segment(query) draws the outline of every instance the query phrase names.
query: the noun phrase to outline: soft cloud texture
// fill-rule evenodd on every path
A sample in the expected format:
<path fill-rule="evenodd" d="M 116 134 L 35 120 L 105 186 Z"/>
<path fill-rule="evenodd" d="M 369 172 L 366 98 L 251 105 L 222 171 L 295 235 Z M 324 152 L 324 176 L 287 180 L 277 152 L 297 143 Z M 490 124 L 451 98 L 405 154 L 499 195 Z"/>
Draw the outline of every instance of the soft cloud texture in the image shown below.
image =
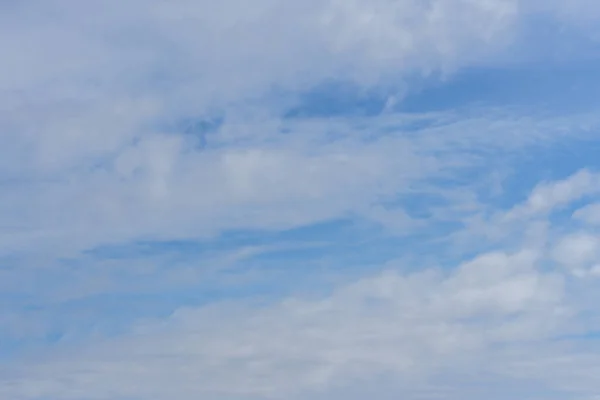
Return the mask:
<path fill-rule="evenodd" d="M 393 398 L 426 399 L 525 398 L 593 399 L 599 392 L 597 291 L 600 274 L 598 101 L 594 99 L 600 76 L 594 72 L 599 8 L 588 1 L 486 0 L 377 0 L 237 1 L 97 1 L 47 0 L 0 4 L 0 286 L 0 396 L 16 400 L 65 399 L 217 399 Z"/>
<path fill-rule="evenodd" d="M 462 385 L 445 388 L 444 375 L 491 379 L 490 387 L 516 379 L 514 394 L 528 394 L 527 381 L 538 382 L 537 394 L 551 389 L 564 391 L 568 398 L 584 398 L 597 390 L 597 381 L 587 368 L 599 369 L 599 364 L 590 365 L 584 358 L 596 353 L 595 346 L 586 347 L 587 355 L 566 347 L 577 343 L 573 338 L 586 332 L 582 291 L 593 282 L 571 282 L 571 264 L 599 260 L 598 255 L 590 253 L 589 237 L 582 233 L 573 233 L 537 247 L 522 248 L 512 252 L 494 251 L 478 255 L 452 269 L 428 268 L 412 273 L 401 273 L 391 264 L 382 272 L 336 288 L 330 294 L 308 297 L 289 297 L 271 304 L 251 305 L 237 302 L 217 304 L 201 308 L 182 308 L 167 319 L 139 324 L 125 337 L 102 342 L 90 348 L 53 351 L 34 365 L 16 368 L 3 387 L 7 397 L 28 399 L 43 395 L 68 399 L 82 398 L 103 399 L 117 394 L 123 398 L 159 399 L 195 395 L 218 398 L 273 398 L 318 395 L 345 387 L 355 381 L 395 376 L 399 378 L 394 390 L 434 391 L 425 398 L 458 398 L 458 394 L 469 392 Z M 104 382 L 90 393 L 93 382 Z M 594 279 L 577 273 L 577 278 Z M 60 376 L 70 376 L 67 383 Z"/>

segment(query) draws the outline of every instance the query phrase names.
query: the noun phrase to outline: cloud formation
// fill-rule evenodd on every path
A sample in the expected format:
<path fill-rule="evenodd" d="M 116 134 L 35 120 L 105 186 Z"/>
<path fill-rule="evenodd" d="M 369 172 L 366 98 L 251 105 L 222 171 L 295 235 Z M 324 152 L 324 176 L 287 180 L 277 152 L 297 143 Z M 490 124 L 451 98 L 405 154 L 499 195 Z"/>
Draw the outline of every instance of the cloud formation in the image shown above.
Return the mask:
<path fill-rule="evenodd" d="M 598 7 L 589 1 L 485 0 L 424 0 L 188 1 L 113 1 L 36 0 L 0 3 L 0 295 L 0 396 L 17 400 L 66 399 L 256 399 L 355 398 L 464 399 L 494 397 L 593 399 L 598 394 L 597 280 L 600 275 L 598 118 L 595 72 L 571 78 L 584 65 L 596 65 Z"/>
<path fill-rule="evenodd" d="M 462 379 L 490 381 L 490 386 L 513 381 L 515 394 L 528 394 L 527 382 L 537 382 L 537 394 L 548 390 L 563 391 L 568 398 L 591 398 L 597 388 L 594 372 L 600 366 L 589 357 L 596 354 L 595 344 L 578 349 L 576 338 L 598 328 L 597 323 L 585 315 L 589 300 L 587 292 L 596 289 L 597 264 L 600 260 L 594 246 L 600 236 L 585 230 L 577 230 L 571 233 L 549 236 L 553 239 L 509 251 L 496 250 L 479 254 L 449 270 L 435 266 L 414 272 L 402 272 L 402 265 L 388 265 L 385 270 L 338 287 L 326 295 L 296 296 L 261 305 L 232 302 L 219 303 L 199 308 L 182 308 L 167 319 L 136 325 L 127 336 L 100 342 L 94 346 L 66 351 L 56 350 L 41 361 L 16 368 L 2 387 L 7 397 L 29 399 L 47 396 L 69 399 L 81 398 L 102 399 L 111 397 L 159 399 L 176 397 L 205 396 L 216 398 L 291 398 L 335 392 L 357 381 L 398 379 L 391 387 L 397 394 L 428 393 L 424 398 L 458 398 L 472 390 Z M 565 182 L 575 182 L 580 173 L 564 181 L 540 186 L 533 191 L 532 197 L 550 187 L 565 187 Z M 450 386 L 443 379 L 454 376 L 457 383 Z M 521 231 L 534 221 L 526 220 L 520 223 Z M 561 231 L 560 226 L 552 226 L 551 231 Z"/>

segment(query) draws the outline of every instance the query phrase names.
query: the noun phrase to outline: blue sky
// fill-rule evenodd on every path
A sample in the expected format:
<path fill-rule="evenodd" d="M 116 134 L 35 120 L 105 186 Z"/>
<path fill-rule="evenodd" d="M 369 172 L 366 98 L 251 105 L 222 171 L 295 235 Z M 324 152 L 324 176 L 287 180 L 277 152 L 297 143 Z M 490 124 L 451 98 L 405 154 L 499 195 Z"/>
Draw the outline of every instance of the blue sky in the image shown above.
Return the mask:
<path fill-rule="evenodd" d="M 153 400 L 210 398 L 217 400 L 402 398 L 407 399 L 599 399 L 600 349 L 600 125 L 600 7 L 592 0 L 364 0 L 244 1 L 115 1 L 36 0 L 0 3 L 0 315 L 0 398 L 20 400 Z"/>

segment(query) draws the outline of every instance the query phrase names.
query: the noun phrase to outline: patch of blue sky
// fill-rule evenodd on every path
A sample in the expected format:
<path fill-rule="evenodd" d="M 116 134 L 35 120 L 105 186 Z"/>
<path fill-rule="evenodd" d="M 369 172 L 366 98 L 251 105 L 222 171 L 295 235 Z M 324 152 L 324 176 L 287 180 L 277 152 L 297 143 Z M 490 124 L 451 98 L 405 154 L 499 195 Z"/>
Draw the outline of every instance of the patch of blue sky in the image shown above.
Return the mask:
<path fill-rule="evenodd" d="M 50 344 L 66 335 L 82 337 L 88 334 L 116 335 L 140 318 L 162 318 L 182 306 L 197 306 L 216 301 L 244 297 L 280 297 L 301 286 L 308 286 L 318 280 L 312 272 L 322 272 L 323 265 L 347 271 L 353 267 L 382 262 L 395 253 L 395 241 L 378 239 L 373 234 L 368 242 L 363 239 L 364 228 L 353 230 L 351 221 L 333 221 L 281 232 L 232 232 L 210 241 L 183 241 L 143 242 L 92 249 L 80 257 L 62 260 L 62 267 L 40 270 L 35 273 L 39 288 L 19 289 L 14 293 L 5 291 L 0 298 L 9 310 L 21 310 L 31 322 L 47 325 L 36 333 L 23 333 L 23 340 L 15 341 L 0 332 L 1 354 L 14 353 L 18 348 L 30 346 L 32 342 Z M 267 246 L 264 250 L 214 274 L 195 273 L 182 281 L 176 278 L 193 268 L 210 269 L 212 261 L 235 251 L 254 246 Z M 111 268 L 106 262 L 117 262 L 121 265 L 133 264 L 137 259 L 146 262 L 148 271 L 139 271 L 135 268 Z M 96 294 L 85 287 L 107 279 L 112 283 Z M 69 290 L 81 288 L 81 294 L 68 295 Z M 260 278 L 251 274 L 252 270 L 260 272 Z M 62 293 L 58 299 L 53 299 L 54 293 Z"/>
<path fill-rule="evenodd" d="M 319 243 L 330 240 L 334 234 L 336 242 L 353 235 L 351 230 L 352 222 L 348 220 L 331 220 L 308 226 L 281 231 L 235 230 L 224 232 L 215 238 L 207 240 L 140 241 L 132 243 L 103 246 L 88 250 L 84 254 L 97 259 L 112 259 L 144 257 L 150 257 L 158 255 L 183 255 L 197 259 L 225 253 L 236 249 L 280 244 L 301 243 Z"/>
<path fill-rule="evenodd" d="M 398 110 L 406 112 L 419 112 L 436 111 L 476 106 L 501 106 L 520 107 L 537 111 L 543 110 L 564 112 L 569 111 L 591 109 L 598 105 L 597 93 L 600 88 L 600 60 L 593 60 L 582 64 L 557 65 L 551 64 L 546 66 L 493 68 L 487 67 L 471 68 L 461 71 L 441 84 L 436 84 L 410 93 L 403 101 L 398 103 Z"/>
<path fill-rule="evenodd" d="M 413 192 L 404 193 L 400 196 L 389 199 L 382 204 L 391 209 L 400 208 L 412 218 L 429 218 L 434 216 L 437 210 L 442 209 L 450 204 L 452 200 L 449 194 L 462 188 L 476 195 L 478 201 L 495 210 L 502 209 L 507 210 L 525 201 L 533 188 L 541 182 L 549 182 L 565 179 L 585 167 L 591 171 L 600 170 L 600 140 L 582 140 L 570 139 L 546 146 L 529 146 L 526 151 L 515 153 L 500 152 L 495 155 L 482 154 L 473 156 L 479 157 L 481 161 L 463 168 L 459 167 L 439 176 L 415 185 Z M 555 216 L 568 215 L 591 199 L 585 197 L 574 202 L 563 209 Z M 458 218 L 461 214 L 455 214 Z"/>
<path fill-rule="evenodd" d="M 392 110 L 399 112 L 419 114 L 423 113 L 473 108 L 502 106 L 523 108 L 533 112 L 557 112 L 582 111 L 595 109 L 599 102 L 597 95 L 600 88 L 600 57 L 575 63 L 549 63 L 536 65 L 491 67 L 485 66 L 466 68 L 442 80 L 438 75 L 409 81 L 404 95 L 400 95 Z M 389 89 L 364 90 L 355 85 L 342 82 L 336 82 L 317 86 L 299 96 L 298 104 L 286 113 L 286 118 L 301 118 L 355 116 L 371 117 L 379 115 L 383 112 L 390 97 L 397 93 Z"/>
<path fill-rule="evenodd" d="M 102 260 L 112 259 L 129 260 L 136 259 L 161 260 L 158 269 L 171 269 L 184 268 L 192 263 L 204 265 L 210 269 L 210 263 L 240 253 L 240 260 L 223 268 L 227 272 L 256 268 L 265 269 L 292 265 L 289 271 L 294 271 L 297 263 L 301 263 L 305 266 L 298 272 L 304 274 L 320 260 L 332 254 L 339 256 L 338 268 L 376 261 L 381 261 L 385 252 L 380 251 L 387 245 L 380 230 L 374 226 L 370 227 L 351 219 L 329 221 L 278 232 L 268 231 L 234 231 L 223 233 L 217 238 L 206 240 L 164 241 L 141 242 L 114 246 L 105 246 L 88 251 L 84 259 L 70 261 L 79 264 L 91 259 Z"/>
<path fill-rule="evenodd" d="M 549 147 L 532 147 L 526 152 L 510 159 L 510 173 L 502 184 L 502 194 L 489 199 L 489 203 L 494 206 L 506 209 L 525 200 L 535 185 L 545 182 L 551 182 L 565 179 L 584 168 L 593 172 L 600 170 L 600 140 L 583 140 L 569 139 Z M 576 209 L 589 201 L 590 197 L 579 199 L 566 206 L 557 215 L 569 215 Z"/>
<path fill-rule="evenodd" d="M 206 148 L 210 146 L 209 136 L 217 131 L 222 125 L 224 121 L 224 116 L 211 116 L 206 118 L 188 117 L 183 117 L 174 121 L 158 124 L 154 127 L 162 131 L 172 132 L 174 134 L 182 135 L 188 139 L 189 139 L 191 150 L 198 150 Z"/>
<path fill-rule="evenodd" d="M 540 183 L 562 180 L 584 168 L 591 171 L 600 170 L 600 139 L 582 139 L 570 138 L 549 145 L 529 146 L 523 151 L 516 153 L 508 153 L 500 152 L 496 155 L 488 155 L 486 161 L 473 167 L 469 167 L 462 169 L 460 174 L 451 174 L 448 180 L 443 178 L 431 180 L 436 188 L 469 187 L 476 189 L 480 201 L 495 208 L 508 209 L 526 200 L 532 189 Z M 577 201 L 571 207 L 578 207 Z M 497 182 L 492 181 L 496 178 Z"/>
<path fill-rule="evenodd" d="M 435 250 L 426 240 L 440 232 L 433 229 L 421 235 L 417 234 L 400 237 L 389 235 L 376 225 L 354 220 L 339 220 L 278 232 L 239 231 L 223 234 L 219 239 L 157 242 L 144 242 L 96 248 L 77 258 L 62 261 L 63 268 L 39 272 L 39 281 L 45 283 L 38 294 L 32 293 L 18 301 L 21 307 L 43 303 L 50 296 L 44 288 L 77 287 L 108 278 L 114 284 L 107 286 L 105 294 L 90 294 L 59 302 L 57 308 L 72 304 L 86 305 L 123 303 L 121 307 L 100 307 L 94 311 L 109 319 L 111 312 L 121 312 L 128 317 L 142 316 L 145 308 L 151 314 L 161 315 L 161 303 L 168 312 L 182 305 L 197 305 L 232 297 L 277 294 L 282 295 L 289 292 L 304 282 L 306 286 L 318 283 L 322 273 L 355 275 L 368 272 L 376 266 L 403 255 Z M 219 260 L 237 252 L 253 248 L 258 249 L 221 268 L 214 266 Z M 140 271 L 132 266 L 137 261 L 147 264 L 146 271 Z M 192 268 L 200 270 L 182 281 L 178 277 L 186 274 Z M 117 262 L 116 266 L 130 264 L 133 268 L 111 268 L 107 262 Z M 87 274 L 87 270 L 105 270 L 100 276 Z M 133 307 L 139 301 L 148 301 L 148 308 Z M 260 277 L 253 276 L 251 272 L 260 272 Z"/>
<path fill-rule="evenodd" d="M 319 118 L 337 116 L 361 116 L 366 117 L 379 115 L 385 108 L 389 90 L 366 90 L 354 84 L 342 81 L 331 81 L 317 86 L 306 92 L 298 96 L 298 104 L 289 110 L 284 114 L 284 118 Z"/>
<path fill-rule="evenodd" d="M 376 223 L 359 218 L 347 218 L 330 220 L 282 231 L 245 230 L 224 232 L 219 237 L 207 240 L 145 241 L 119 245 L 104 246 L 89 250 L 84 258 L 69 261 L 76 264 L 85 263 L 91 260 L 122 260 L 147 259 L 162 260 L 158 269 L 165 268 L 174 269 L 194 263 L 203 264 L 242 251 L 239 262 L 225 270 L 243 268 L 267 268 L 279 265 L 293 265 L 290 271 L 294 270 L 297 263 L 305 264 L 299 273 L 307 273 L 310 269 L 310 265 L 320 265 L 319 260 L 328 259 L 331 268 L 349 269 L 383 262 L 402 253 L 404 247 L 413 251 L 421 251 L 420 244 L 429 236 L 439 235 L 441 226 L 436 225 L 423 232 L 413 232 L 403 235 L 391 235 Z M 406 196 L 390 206 L 400 207 L 416 218 L 428 218 L 427 208 L 441 203 L 434 195 L 418 194 L 414 196 Z M 332 263 L 332 257 L 338 261 Z"/>
<path fill-rule="evenodd" d="M 132 327 L 144 320 L 154 320 L 167 317 L 179 308 L 187 306 L 199 306 L 224 300 L 232 300 L 247 297 L 269 298 L 283 295 L 282 290 L 276 285 L 262 283 L 256 284 L 228 285 L 210 280 L 206 282 L 197 282 L 175 287 L 155 286 L 143 289 L 133 287 L 127 290 L 86 295 L 82 297 L 63 301 L 40 301 L 34 298 L 35 306 L 31 303 L 21 304 L 15 302 L 6 310 L 19 310 L 20 324 L 13 323 L 13 332 L 0 332 L 0 361 L 15 357 L 34 346 L 39 347 L 59 344 L 72 345 L 91 336 L 101 338 L 110 338 L 131 331 Z M 24 325 L 20 330 L 19 325 Z"/>
<path fill-rule="evenodd" d="M 579 341 L 577 342 L 584 341 L 582 342 L 598 341 L 600 344 L 600 331 L 590 330 L 592 331 L 586 331 L 582 333 L 578 333 L 559 335 L 551 339 L 554 341 Z"/>

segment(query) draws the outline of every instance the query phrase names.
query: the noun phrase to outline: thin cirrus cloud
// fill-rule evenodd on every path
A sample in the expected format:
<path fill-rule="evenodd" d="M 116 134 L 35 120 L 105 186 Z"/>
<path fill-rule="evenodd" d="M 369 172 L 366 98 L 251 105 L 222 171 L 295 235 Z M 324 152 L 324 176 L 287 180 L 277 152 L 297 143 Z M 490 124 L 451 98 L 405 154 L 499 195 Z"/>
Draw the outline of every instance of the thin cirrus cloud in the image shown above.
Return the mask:
<path fill-rule="evenodd" d="M 598 118 L 597 27 L 600 9 L 589 1 L 481 0 L 271 1 L 90 1 L 51 0 L 0 3 L 0 184 L 0 396 L 13 399 L 220 399 L 393 398 L 426 399 L 525 398 L 593 399 L 599 392 L 597 281 L 600 271 L 598 219 Z"/>

